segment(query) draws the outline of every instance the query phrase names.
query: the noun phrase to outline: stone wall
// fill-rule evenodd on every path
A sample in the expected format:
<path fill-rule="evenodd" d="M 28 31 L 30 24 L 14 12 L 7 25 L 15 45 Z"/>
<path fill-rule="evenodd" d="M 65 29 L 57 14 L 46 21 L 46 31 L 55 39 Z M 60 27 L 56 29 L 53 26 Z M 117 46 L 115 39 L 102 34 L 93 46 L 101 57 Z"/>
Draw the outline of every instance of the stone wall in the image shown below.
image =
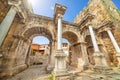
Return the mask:
<path fill-rule="evenodd" d="M 71 49 L 70 60 L 70 65 L 75 66 L 73 67 L 78 67 L 78 59 L 81 58 L 82 59 L 81 47 L 80 44 L 76 44 L 72 46 L 71 45 Z"/>
<path fill-rule="evenodd" d="M 114 28 L 110 31 L 112 31 L 117 42 L 120 48 L 120 38 L 118 37 L 120 34 L 120 12 L 111 0 L 90 0 L 87 7 L 84 8 L 82 12 L 79 12 L 81 13 L 77 15 L 74 21 L 75 23 L 79 23 L 85 15 L 89 13 L 94 15 L 94 19 L 90 22 L 92 23 L 94 28 L 98 28 L 99 25 L 102 25 L 103 22 L 108 21 L 112 21 L 114 25 L 115 26 L 111 26 Z M 117 66 L 118 61 L 117 60 L 116 55 L 115 57 L 116 52 L 114 47 L 108 35 L 106 34 L 108 33 L 103 33 L 102 35 L 104 36 L 101 38 L 103 42 L 104 43 L 100 44 L 104 46 L 99 46 L 101 52 L 102 51 L 104 53 L 105 53 L 106 58 L 109 65 L 113 66 Z M 90 53 L 94 51 L 90 51 L 92 50 L 92 46 L 91 45 L 91 49 L 89 49 L 88 53 Z M 95 33 L 96 37 L 100 34 Z M 96 41 L 99 42 L 99 39 Z M 92 43 L 90 42 L 88 41 L 88 43 Z M 86 45 L 89 46 L 89 45 L 90 44 Z M 90 40 L 89 38 L 88 40 Z M 103 50 L 104 49 L 106 50 Z"/>

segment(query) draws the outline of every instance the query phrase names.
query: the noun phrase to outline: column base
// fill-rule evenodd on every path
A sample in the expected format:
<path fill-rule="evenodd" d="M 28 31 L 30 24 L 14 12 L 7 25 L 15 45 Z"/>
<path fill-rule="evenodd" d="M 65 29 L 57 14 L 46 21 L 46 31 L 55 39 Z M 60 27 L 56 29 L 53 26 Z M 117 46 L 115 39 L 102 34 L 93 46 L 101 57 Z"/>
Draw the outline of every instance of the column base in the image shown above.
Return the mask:
<path fill-rule="evenodd" d="M 78 60 L 78 64 L 77 68 L 81 70 L 81 71 L 86 70 L 87 70 L 89 65 L 84 61 L 82 60 L 84 59 L 80 58 Z"/>
<path fill-rule="evenodd" d="M 47 69 L 47 73 L 52 73 L 52 72 L 54 68 L 54 66 L 50 64 L 48 65 L 46 71 Z"/>
<path fill-rule="evenodd" d="M 66 57 L 67 55 L 61 50 L 57 50 L 55 57 L 56 58 L 55 67 L 54 71 L 55 75 L 63 75 L 65 73 L 66 74 L 67 73 L 66 64 Z"/>
<path fill-rule="evenodd" d="M 108 67 L 104 54 L 105 53 L 98 52 L 96 52 L 93 54 L 95 62 L 95 66 L 97 66 Z"/>
<path fill-rule="evenodd" d="M 95 54 L 94 52 L 95 65 L 93 68 L 94 71 L 98 73 L 109 73 L 110 70 L 112 70 L 112 68 L 110 68 L 107 64 L 104 54 L 105 53 L 97 52 Z"/>
<path fill-rule="evenodd" d="M 105 67 L 101 66 L 94 66 L 93 69 L 95 72 L 100 73 L 106 74 L 110 72 L 111 70 L 112 72 L 112 68 L 104 66 Z"/>
<path fill-rule="evenodd" d="M 116 67 L 120 68 L 120 53 L 117 53 L 116 55 L 118 62 L 118 66 Z"/>

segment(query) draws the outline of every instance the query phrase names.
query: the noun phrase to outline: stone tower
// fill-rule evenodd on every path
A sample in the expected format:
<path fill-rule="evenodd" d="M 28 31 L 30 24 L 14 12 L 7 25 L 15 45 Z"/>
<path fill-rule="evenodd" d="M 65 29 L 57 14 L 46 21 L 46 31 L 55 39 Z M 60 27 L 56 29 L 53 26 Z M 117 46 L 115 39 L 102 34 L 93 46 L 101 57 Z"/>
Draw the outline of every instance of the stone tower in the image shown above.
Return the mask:
<path fill-rule="evenodd" d="M 84 10 L 80 12 L 76 17 L 74 21 L 75 23 L 79 23 L 82 19 L 83 17 L 89 13 L 93 15 L 94 15 L 94 20 L 93 18 L 92 22 L 95 28 L 98 28 L 100 24 L 101 25 L 102 25 L 108 21 L 110 21 L 114 24 L 112 31 L 117 42 L 120 47 L 120 38 L 117 37 L 120 35 L 120 12 L 111 0 L 89 0 L 88 5 L 88 6 L 83 9 Z M 110 40 L 108 35 L 109 34 L 103 33 L 102 37 L 103 41 L 103 45 L 105 45 L 105 47 L 107 50 L 108 55 L 110 55 L 109 57 L 108 64 L 110 59 L 113 63 L 114 65 L 115 63 L 116 65 L 117 61 L 115 57 L 116 52 L 117 53 L 114 48 L 112 42 L 111 44 L 111 40 Z"/>
<path fill-rule="evenodd" d="M 94 20 L 93 19 L 94 25 L 97 25 L 104 21 L 109 20 L 113 21 L 116 25 L 117 22 L 117 25 L 120 20 L 120 12 L 111 0 L 89 0 L 88 5 L 88 6 L 84 8 L 82 12 L 80 12 L 80 14 L 75 18 L 75 22 L 77 23 L 81 20 L 79 19 L 83 19 L 82 18 L 85 14 L 90 13 L 96 16 Z M 118 28 L 118 25 L 115 26 Z M 78 19 L 80 20 L 77 20 Z"/>

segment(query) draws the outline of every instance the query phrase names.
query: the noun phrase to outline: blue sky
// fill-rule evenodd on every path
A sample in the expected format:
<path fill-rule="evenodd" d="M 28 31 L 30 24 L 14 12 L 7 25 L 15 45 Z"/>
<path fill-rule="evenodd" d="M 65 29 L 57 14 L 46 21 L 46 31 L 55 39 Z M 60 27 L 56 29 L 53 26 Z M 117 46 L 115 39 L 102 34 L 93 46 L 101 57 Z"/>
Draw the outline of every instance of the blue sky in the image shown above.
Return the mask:
<path fill-rule="evenodd" d="M 68 22 L 73 22 L 75 17 L 76 17 L 77 13 L 78 15 L 80 11 L 82 11 L 85 6 L 87 6 L 89 0 L 30 0 L 32 4 L 33 8 L 35 14 L 43 15 L 44 16 L 53 17 L 54 11 L 55 2 L 56 3 L 58 3 L 66 6 L 67 8 L 65 15 L 63 16 L 63 20 L 70 21 Z M 47 38 L 43 37 L 35 37 L 33 41 L 33 43 L 37 43 L 42 44 L 49 43 L 49 40 Z M 112 0 L 114 3 L 118 8 L 120 11 L 120 0 Z M 66 42 L 65 38 L 63 41 Z"/>

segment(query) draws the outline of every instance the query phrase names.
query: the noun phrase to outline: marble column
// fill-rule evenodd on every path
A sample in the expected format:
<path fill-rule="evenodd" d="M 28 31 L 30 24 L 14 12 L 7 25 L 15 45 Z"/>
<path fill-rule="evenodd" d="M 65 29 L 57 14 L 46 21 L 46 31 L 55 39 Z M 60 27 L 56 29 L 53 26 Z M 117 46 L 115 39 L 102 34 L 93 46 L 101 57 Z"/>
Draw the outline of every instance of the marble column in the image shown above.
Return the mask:
<path fill-rule="evenodd" d="M 58 35 L 57 33 L 58 39 L 57 48 L 58 50 L 62 50 L 62 16 L 59 16 L 58 19 Z"/>
<path fill-rule="evenodd" d="M 97 43 L 94 32 L 92 26 L 89 26 L 89 29 L 91 37 L 93 43 L 94 51 L 96 52 L 100 52 L 99 48 L 98 47 Z"/>
<path fill-rule="evenodd" d="M 58 16 L 58 31 L 57 36 L 58 34 L 57 47 L 57 51 L 55 57 L 56 58 L 55 63 L 55 69 L 54 70 L 56 75 L 63 75 L 64 72 L 65 74 L 67 70 L 66 69 L 66 54 L 63 52 L 62 47 L 62 16 L 60 13 Z"/>
<path fill-rule="evenodd" d="M 120 53 L 120 49 L 112 33 L 110 30 L 107 30 L 107 32 L 112 42 L 114 47 L 115 47 L 116 52 Z"/>
<path fill-rule="evenodd" d="M 108 66 L 106 62 L 104 54 L 100 52 L 97 42 L 95 36 L 93 29 L 93 27 L 91 26 L 89 26 L 89 29 L 92 40 L 93 45 L 94 49 L 94 54 L 93 54 L 95 62 L 95 67 L 101 66 L 99 67 L 105 67 L 106 66 L 107 67 Z"/>
<path fill-rule="evenodd" d="M 117 53 L 116 55 L 119 63 L 118 62 L 118 67 L 120 67 L 120 48 L 117 43 L 117 42 L 114 37 L 110 29 L 108 29 L 107 32 L 109 36 L 114 47 Z"/>
<path fill-rule="evenodd" d="M 8 12 L 6 16 L 0 25 L 0 47 L 2 45 L 3 41 L 5 38 L 7 34 L 12 23 L 15 17 L 16 13 L 17 12 L 15 7 L 12 6 Z"/>

